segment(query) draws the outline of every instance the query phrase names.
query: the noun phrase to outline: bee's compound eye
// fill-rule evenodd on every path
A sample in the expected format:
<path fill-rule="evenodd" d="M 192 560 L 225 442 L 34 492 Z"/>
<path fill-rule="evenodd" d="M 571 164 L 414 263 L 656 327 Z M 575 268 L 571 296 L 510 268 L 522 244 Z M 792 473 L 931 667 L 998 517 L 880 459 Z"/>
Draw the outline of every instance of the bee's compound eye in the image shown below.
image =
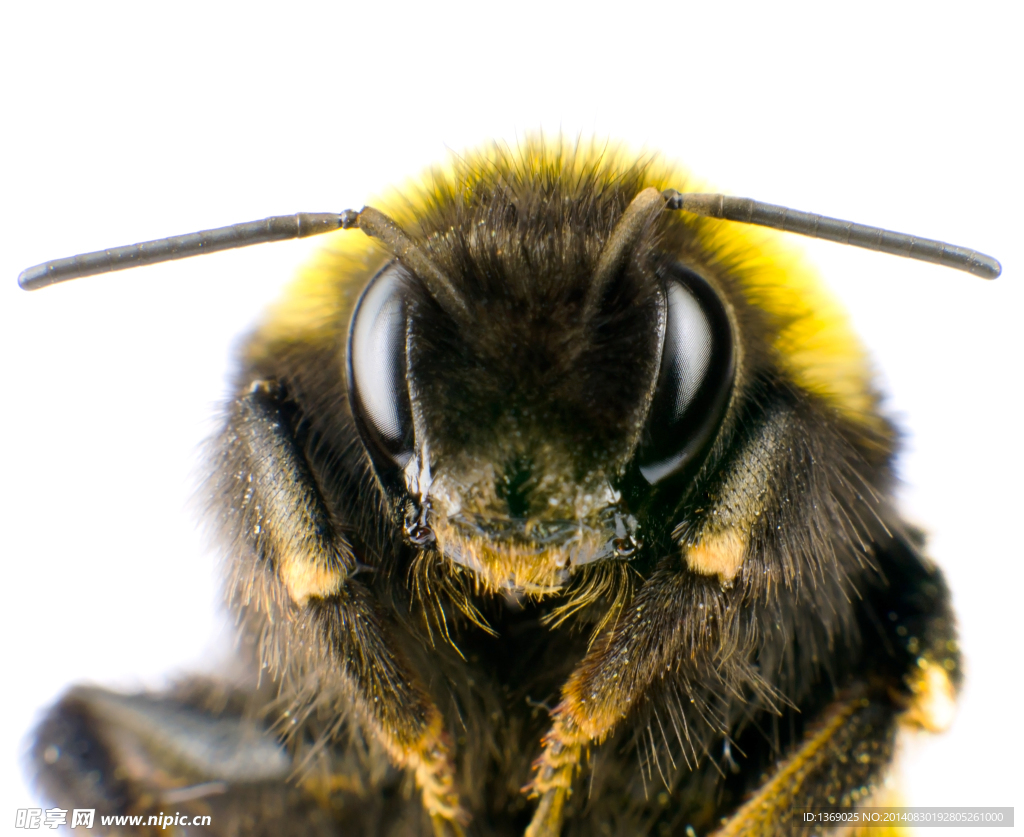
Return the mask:
<path fill-rule="evenodd" d="M 680 472 L 704 447 L 717 427 L 728 399 L 734 368 L 732 333 L 724 306 L 713 289 L 703 279 L 679 264 L 669 271 L 665 287 L 665 332 L 659 377 L 637 458 L 641 473 L 650 484 L 656 484 Z"/>
<path fill-rule="evenodd" d="M 406 311 L 404 291 L 409 275 L 399 264 L 391 263 L 371 280 L 357 304 L 350 328 L 348 348 L 348 368 L 350 400 L 359 429 L 370 452 L 379 460 L 382 456 L 401 468 L 411 458 L 413 447 L 413 422 L 406 373 Z"/>

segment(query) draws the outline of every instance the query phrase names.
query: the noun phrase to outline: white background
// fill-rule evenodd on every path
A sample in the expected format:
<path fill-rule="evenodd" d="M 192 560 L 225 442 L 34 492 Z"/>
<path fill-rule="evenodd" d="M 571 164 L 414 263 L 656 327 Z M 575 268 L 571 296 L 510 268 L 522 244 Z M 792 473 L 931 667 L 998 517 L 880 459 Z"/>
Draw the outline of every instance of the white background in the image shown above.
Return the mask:
<path fill-rule="evenodd" d="M 931 532 L 931 553 L 947 573 L 960 617 L 969 678 L 952 733 L 911 744 L 904 773 L 912 804 L 1017 805 L 1021 804 L 1021 499 L 1022 223 L 1020 18 L 1016 4 L 593 4 L 218 4 L 7 4 L 0 16 L 0 160 L 0 362 L 2 694 L 0 698 L 0 833 L 13 832 L 15 809 L 35 802 L 20 763 L 36 715 L 72 682 L 158 687 L 172 673 L 214 665 L 230 634 L 218 612 L 214 557 L 204 551 L 191 502 L 199 444 L 212 431 L 236 339 L 274 297 L 314 242 L 279 244 L 82 281 L 28 295 L 15 287 L 19 270 L 49 258 L 284 213 L 359 207 L 377 192 L 454 151 L 497 137 L 510 141 L 534 129 L 623 139 L 635 147 L 663 151 L 724 191 L 975 247 L 1003 260 L 1005 274 L 995 284 L 940 268 L 817 242 L 805 247 L 847 306 L 873 356 L 892 411 L 907 431 L 900 495 L 908 516 Z"/>

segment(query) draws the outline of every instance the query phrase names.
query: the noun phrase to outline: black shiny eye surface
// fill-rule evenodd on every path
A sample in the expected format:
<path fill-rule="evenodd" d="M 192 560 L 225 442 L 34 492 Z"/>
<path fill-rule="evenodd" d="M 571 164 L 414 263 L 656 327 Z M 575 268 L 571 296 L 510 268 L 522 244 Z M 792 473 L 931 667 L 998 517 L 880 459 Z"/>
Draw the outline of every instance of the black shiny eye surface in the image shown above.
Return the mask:
<path fill-rule="evenodd" d="M 644 433 L 637 455 L 640 472 L 649 484 L 656 484 L 681 472 L 707 444 L 720 422 L 732 383 L 734 370 L 733 338 L 727 314 L 715 291 L 698 275 L 678 264 L 670 268 L 665 274 L 665 331 L 660 370 Z"/>
<path fill-rule="evenodd" d="M 406 322 L 405 287 L 410 278 L 408 272 L 397 263 L 391 263 L 373 278 L 358 301 L 350 327 L 348 343 L 348 368 L 350 403 L 358 428 L 369 451 L 378 463 L 404 467 L 413 453 L 413 420 L 406 374 Z"/>

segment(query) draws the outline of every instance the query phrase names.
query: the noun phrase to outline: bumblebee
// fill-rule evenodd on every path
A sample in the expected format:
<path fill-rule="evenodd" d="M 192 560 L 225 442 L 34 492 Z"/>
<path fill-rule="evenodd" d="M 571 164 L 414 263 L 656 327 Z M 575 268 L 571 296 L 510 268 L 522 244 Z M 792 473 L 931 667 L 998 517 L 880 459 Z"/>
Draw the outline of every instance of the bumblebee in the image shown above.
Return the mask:
<path fill-rule="evenodd" d="M 696 192 L 679 169 L 609 149 L 535 140 L 514 151 L 495 145 L 451 161 L 374 209 L 273 219 L 61 260 L 24 271 L 25 287 L 233 246 L 352 228 L 366 233 L 339 232 L 244 344 L 221 430 L 210 444 L 204 498 L 225 555 L 226 598 L 241 627 L 237 671 L 185 680 L 166 693 L 121 694 L 91 687 L 74 688 L 48 712 L 35 733 L 33 756 L 44 793 L 63 807 L 90 807 L 162 830 L 168 810 L 183 832 L 200 815 L 214 834 L 732 835 L 788 832 L 804 807 L 854 807 L 879 798 L 901 725 L 940 730 L 949 722 L 961 677 L 954 619 L 942 575 L 921 552 L 921 536 L 901 520 L 892 498 L 898 433 L 883 413 L 861 348 L 818 280 L 785 245 L 752 225 L 770 226 L 938 262 L 994 279 L 999 263 L 974 251 L 745 200 Z"/>

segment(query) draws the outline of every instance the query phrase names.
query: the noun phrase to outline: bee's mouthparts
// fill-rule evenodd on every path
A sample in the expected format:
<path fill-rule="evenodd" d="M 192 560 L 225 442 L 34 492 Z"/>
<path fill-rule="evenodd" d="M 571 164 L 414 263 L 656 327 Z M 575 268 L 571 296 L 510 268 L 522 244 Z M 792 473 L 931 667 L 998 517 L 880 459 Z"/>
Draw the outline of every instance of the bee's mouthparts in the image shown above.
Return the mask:
<path fill-rule="evenodd" d="M 632 551 L 623 549 L 623 543 L 636 543 L 620 521 L 617 527 L 595 526 L 579 521 L 544 521 L 520 518 L 494 518 L 459 514 L 434 524 L 438 548 L 447 559 L 471 570 L 486 588 L 495 591 L 514 592 L 537 596 L 555 593 L 565 586 L 578 568 L 597 561 L 628 558 Z"/>

